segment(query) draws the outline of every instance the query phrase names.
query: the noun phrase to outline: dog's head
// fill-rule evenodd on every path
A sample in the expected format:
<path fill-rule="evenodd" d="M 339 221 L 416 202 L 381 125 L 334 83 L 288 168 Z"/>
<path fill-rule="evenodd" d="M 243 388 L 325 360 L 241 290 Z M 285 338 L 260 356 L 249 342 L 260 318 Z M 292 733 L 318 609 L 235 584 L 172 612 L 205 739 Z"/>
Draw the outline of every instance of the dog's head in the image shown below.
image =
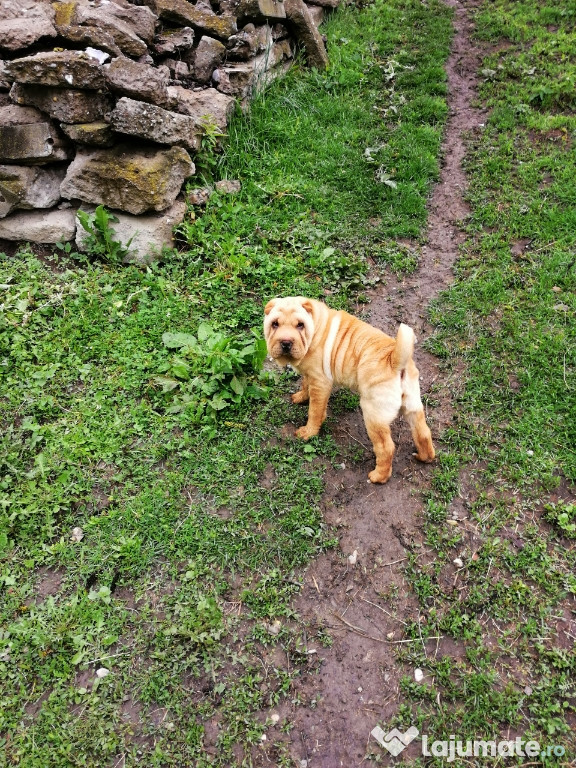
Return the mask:
<path fill-rule="evenodd" d="M 312 313 L 313 308 L 310 300 L 303 297 L 287 297 L 270 300 L 265 308 L 264 334 L 270 356 L 283 365 L 297 362 L 305 356 L 310 346 L 314 332 L 314 325 Z"/>

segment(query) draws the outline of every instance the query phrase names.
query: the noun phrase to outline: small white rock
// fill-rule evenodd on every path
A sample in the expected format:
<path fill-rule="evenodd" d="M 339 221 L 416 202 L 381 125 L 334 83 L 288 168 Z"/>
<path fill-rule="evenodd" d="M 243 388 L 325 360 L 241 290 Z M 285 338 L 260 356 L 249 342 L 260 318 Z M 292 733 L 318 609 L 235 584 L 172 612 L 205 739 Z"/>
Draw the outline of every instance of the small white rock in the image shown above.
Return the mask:
<path fill-rule="evenodd" d="M 533 456 L 534 454 L 535 453 L 531 450 L 527 450 L 526 452 L 528 456 Z"/>
<path fill-rule="evenodd" d="M 102 667 L 96 671 L 96 676 L 101 679 L 104 678 L 110 674 L 110 670 L 106 668 Z"/>
<path fill-rule="evenodd" d="M 280 631 L 281 627 L 281 623 L 279 620 L 275 620 L 272 624 L 268 625 L 266 625 L 266 627 L 269 633 L 273 635 L 278 635 Z"/>
<path fill-rule="evenodd" d="M 464 565 L 463 560 L 460 558 L 456 558 L 453 560 L 453 564 L 458 568 L 462 568 Z"/>
<path fill-rule="evenodd" d="M 424 677 L 424 673 L 423 672 L 420 668 L 416 668 L 414 671 L 414 675 L 415 681 L 419 683 L 420 682 L 422 681 Z"/>
<path fill-rule="evenodd" d="M 267 738 L 266 734 L 262 734 L 260 738 L 262 742 L 267 740 Z"/>
<path fill-rule="evenodd" d="M 83 539 L 84 535 L 83 529 L 79 527 L 74 527 L 71 533 L 70 540 L 74 542 L 79 542 Z"/>
<path fill-rule="evenodd" d="M 101 50 L 90 47 L 86 47 L 85 51 L 89 57 L 96 59 L 102 65 L 106 60 L 110 58 L 110 55 Z"/>
<path fill-rule="evenodd" d="M 348 561 L 351 565 L 355 565 L 357 561 L 358 555 L 357 550 L 355 550 L 352 554 L 348 556 Z"/>
<path fill-rule="evenodd" d="M 272 713 L 270 719 L 273 725 L 275 725 L 279 722 L 280 718 L 279 714 L 275 713 Z"/>
<path fill-rule="evenodd" d="M 360 693 L 364 690 L 363 689 L 360 685 L 357 690 L 358 690 L 359 694 Z"/>
<path fill-rule="evenodd" d="M 392 640 L 396 634 L 392 631 L 388 633 L 387 634 L 386 636 L 388 640 Z"/>

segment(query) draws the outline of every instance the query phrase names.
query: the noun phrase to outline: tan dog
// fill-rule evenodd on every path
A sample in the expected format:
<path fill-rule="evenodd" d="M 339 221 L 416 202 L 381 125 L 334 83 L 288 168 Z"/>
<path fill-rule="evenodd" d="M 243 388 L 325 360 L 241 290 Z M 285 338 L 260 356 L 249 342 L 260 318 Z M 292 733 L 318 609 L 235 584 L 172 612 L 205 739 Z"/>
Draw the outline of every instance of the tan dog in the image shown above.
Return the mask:
<path fill-rule="evenodd" d="M 360 394 L 360 402 L 366 427 L 376 455 L 376 468 L 368 474 L 372 483 L 384 483 L 391 477 L 394 446 L 389 426 L 401 410 L 410 425 L 417 451 L 415 455 L 420 461 L 431 462 L 435 456 L 430 430 L 426 422 L 420 395 L 419 374 L 412 358 L 415 339 L 413 329 L 401 323 L 395 339 L 343 311 L 332 310 L 322 302 L 301 297 L 287 297 L 270 300 L 265 308 L 264 333 L 269 353 L 282 367 L 289 364 L 302 374 L 302 389 L 291 397 L 294 404 L 309 401 L 308 423 L 294 433 L 300 438 L 307 439 L 317 434 L 326 416 L 327 404 L 333 385 L 343 385 Z"/>

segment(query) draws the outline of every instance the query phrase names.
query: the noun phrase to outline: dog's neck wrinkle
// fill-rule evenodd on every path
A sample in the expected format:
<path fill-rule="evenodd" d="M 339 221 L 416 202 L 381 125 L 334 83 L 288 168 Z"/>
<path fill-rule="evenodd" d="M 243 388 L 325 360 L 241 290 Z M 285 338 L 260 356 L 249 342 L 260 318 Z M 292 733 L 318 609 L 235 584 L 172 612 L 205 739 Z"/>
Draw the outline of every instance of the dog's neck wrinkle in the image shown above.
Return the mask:
<path fill-rule="evenodd" d="M 301 358 L 299 362 L 308 362 L 314 360 L 322 362 L 322 350 L 325 346 L 331 323 L 331 319 L 327 311 L 317 311 L 315 307 L 312 316 L 314 325 L 313 335 L 310 341 L 305 355 Z M 327 310 L 327 308 L 320 304 L 320 310 Z"/>

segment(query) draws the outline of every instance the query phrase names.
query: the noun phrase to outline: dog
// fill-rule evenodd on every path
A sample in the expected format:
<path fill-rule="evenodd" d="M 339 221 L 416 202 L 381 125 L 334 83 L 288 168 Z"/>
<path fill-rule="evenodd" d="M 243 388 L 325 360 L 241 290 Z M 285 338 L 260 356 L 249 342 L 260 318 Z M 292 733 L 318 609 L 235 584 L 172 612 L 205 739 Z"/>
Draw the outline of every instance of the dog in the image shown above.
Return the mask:
<path fill-rule="evenodd" d="M 309 403 L 308 422 L 294 433 L 305 440 L 317 435 L 325 419 L 328 400 L 334 385 L 342 385 L 359 393 L 364 422 L 376 456 L 376 467 L 367 475 L 372 483 L 386 483 L 391 475 L 395 446 L 391 436 L 390 425 L 401 411 L 408 421 L 417 451 L 414 455 L 422 462 L 432 462 L 436 455 L 420 396 L 419 373 L 413 361 L 415 337 L 412 328 L 404 324 L 400 325 L 395 339 L 344 311 L 333 310 L 322 302 L 302 297 L 274 298 L 265 305 L 264 332 L 269 355 L 282 367 L 289 365 L 302 375 L 301 390 L 292 395 L 292 403 Z"/>

